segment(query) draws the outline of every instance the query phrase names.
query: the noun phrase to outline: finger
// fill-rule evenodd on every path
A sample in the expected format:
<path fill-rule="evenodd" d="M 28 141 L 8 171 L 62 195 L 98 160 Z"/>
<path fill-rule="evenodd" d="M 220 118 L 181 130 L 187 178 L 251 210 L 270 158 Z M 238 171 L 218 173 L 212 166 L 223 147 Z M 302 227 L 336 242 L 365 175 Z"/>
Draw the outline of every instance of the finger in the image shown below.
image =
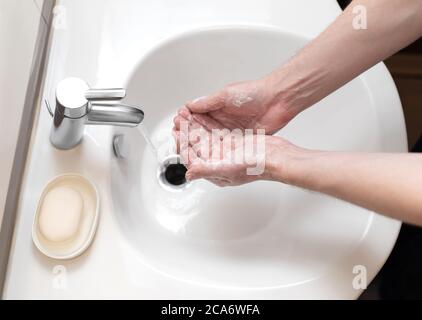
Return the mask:
<path fill-rule="evenodd" d="M 196 157 L 201 158 L 202 154 L 201 149 L 201 144 L 199 143 L 193 143 L 195 144 L 190 144 L 190 146 L 189 146 L 192 150 L 195 153 Z"/>
<path fill-rule="evenodd" d="M 199 159 L 195 151 L 190 147 L 188 149 L 188 160 L 186 164 L 185 164 L 188 169 L 194 164 L 196 163 L 200 163 L 201 161 L 200 157 Z"/>
<path fill-rule="evenodd" d="M 225 90 L 222 90 L 209 96 L 199 98 L 193 101 L 186 104 L 186 107 L 193 113 L 204 113 L 217 110 L 223 108 L 225 105 L 226 98 L 226 94 Z"/>
<path fill-rule="evenodd" d="M 191 120 L 187 120 L 187 119 L 179 115 L 174 118 L 173 122 L 176 129 L 182 131 L 187 131 L 185 132 L 192 130 L 202 127 L 201 125 L 196 122 L 191 118 Z"/>
<path fill-rule="evenodd" d="M 214 119 L 209 116 L 210 115 L 196 113 L 192 115 L 193 120 L 200 124 L 201 125 L 205 128 L 210 131 L 214 129 L 218 129 L 220 130 L 224 129 L 224 126 L 220 123 Z"/>
<path fill-rule="evenodd" d="M 191 121 L 187 125 L 182 122 L 186 121 L 185 118 L 179 115 L 174 119 L 176 131 L 179 131 L 179 146 L 182 139 L 188 139 L 181 142 L 186 142 L 192 146 L 196 146 L 195 151 L 198 151 L 200 147 L 198 146 L 205 143 L 209 144 L 211 140 L 210 137 L 210 132 L 200 123 L 191 117 Z"/>
<path fill-rule="evenodd" d="M 181 126 L 184 120 L 187 124 L 192 120 L 192 116 L 189 110 L 186 106 L 182 106 L 177 112 L 177 115 L 175 116 L 173 120 L 174 124 L 179 131 Z"/>
<path fill-rule="evenodd" d="M 180 115 L 177 115 L 173 120 L 174 125 L 176 129 L 176 130 L 185 131 L 191 131 L 196 129 L 203 128 L 203 126 L 196 121 L 191 117 L 190 116 L 190 120 L 188 120 L 184 117 Z"/>
<path fill-rule="evenodd" d="M 181 164 L 185 165 L 188 170 L 193 164 L 197 163 L 200 163 L 202 160 L 197 156 L 195 151 L 190 147 L 186 147 L 180 154 L 181 160 Z"/>
<path fill-rule="evenodd" d="M 202 143 L 202 139 L 207 135 L 207 131 L 202 127 L 198 125 L 193 124 L 191 127 L 191 128 L 188 133 L 188 141 L 190 146 L 193 146 L 198 145 Z"/>
<path fill-rule="evenodd" d="M 189 130 L 188 134 L 189 138 L 189 144 L 192 146 L 199 144 L 205 143 L 209 143 L 210 139 L 211 133 L 207 128 L 202 125 L 193 117 L 189 125 Z"/>
<path fill-rule="evenodd" d="M 204 179 L 211 178 L 218 178 L 218 172 L 215 167 L 209 164 L 202 161 L 195 161 L 190 165 L 186 174 L 186 178 L 190 181 L 199 179 L 204 178 Z"/>
<path fill-rule="evenodd" d="M 179 153 L 179 136 L 180 132 L 175 128 L 177 127 L 173 127 L 172 131 L 172 135 L 174 139 L 176 147 L 176 153 Z"/>
<path fill-rule="evenodd" d="M 207 131 L 201 130 L 199 133 L 199 138 L 198 136 L 194 137 L 190 137 L 190 141 L 189 142 L 190 146 L 195 152 L 199 158 L 206 161 L 210 159 L 212 155 L 213 149 L 212 141 L 212 137 L 211 133 Z M 194 139 L 196 139 L 197 143 L 193 143 Z"/>
<path fill-rule="evenodd" d="M 183 143 L 182 139 L 181 135 L 182 136 L 181 132 L 177 130 L 173 130 L 172 134 L 175 140 L 176 153 L 180 155 L 182 155 L 184 151 L 185 150 L 189 147 L 187 143 Z"/>
<path fill-rule="evenodd" d="M 190 121 L 189 119 L 188 125 L 188 129 L 191 131 L 203 129 L 201 130 L 208 130 L 197 121 L 192 117 Z"/>
<path fill-rule="evenodd" d="M 187 121 L 187 120 L 179 115 L 178 115 L 174 117 L 173 122 L 174 125 L 177 130 L 180 130 L 181 128 L 181 124 L 182 126 L 183 121 Z"/>
<path fill-rule="evenodd" d="M 189 121 L 191 120 L 192 116 L 190 111 L 186 106 L 182 106 L 178 111 L 178 115 L 184 118 Z"/>
<path fill-rule="evenodd" d="M 174 129 L 172 133 L 175 139 L 176 145 L 176 152 L 180 155 L 185 154 L 187 155 L 188 149 L 189 147 L 190 149 L 188 137 L 185 132 Z M 186 157 L 186 162 L 187 160 L 187 156 Z"/>

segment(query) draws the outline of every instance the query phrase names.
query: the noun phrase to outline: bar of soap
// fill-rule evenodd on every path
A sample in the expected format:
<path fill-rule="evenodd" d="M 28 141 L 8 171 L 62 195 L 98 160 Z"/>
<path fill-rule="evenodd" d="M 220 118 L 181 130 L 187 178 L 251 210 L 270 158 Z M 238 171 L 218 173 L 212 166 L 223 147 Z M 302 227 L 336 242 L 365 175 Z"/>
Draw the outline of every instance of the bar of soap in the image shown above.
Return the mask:
<path fill-rule="evenodd" d="M 83 210 L 83 199 L 79 192 L 70 187 L 62 186 L 50 190 L 45 196 L 42 203 L 39 219 L 39 229 L 42 235 L 48 240 L 54 242 L 63 242 L 72 239 L 78 232 Z"/>

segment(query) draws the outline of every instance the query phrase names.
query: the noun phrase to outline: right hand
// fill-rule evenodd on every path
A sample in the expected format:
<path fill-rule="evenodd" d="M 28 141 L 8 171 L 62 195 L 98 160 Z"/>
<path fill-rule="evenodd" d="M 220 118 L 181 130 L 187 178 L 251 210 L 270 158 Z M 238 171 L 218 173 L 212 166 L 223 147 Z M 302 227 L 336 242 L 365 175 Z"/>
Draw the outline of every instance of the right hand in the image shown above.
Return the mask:
<path fill-rule="evenodd" d="M 302 149 L 279 137 L 267 135 L 249 135 L 248 137 L 241 132 L 234 131 L 225 135 L 217 136 L 193 120 L 190 124 L 191 129 L 189 132 L 173 130 L 173 135 L 176 141 L 177 151 L 180 155 L 183 163 L 188 170 L 186 174 L 187 180 L 205 179 L 221 187 L 228 186 L 237 186 L 259 180 L 268 180 L 284 182 L 289 173 L 288 166 L 289 160 L 302 152 Z"/>
<path fill-rule="evenodd" d="M 200 98 L 188 103 L 180 109 L 177 115 L 174 119 L 175 129 L 180 130 L 180 121 L 193 119 L 209 130 L 216 129 L 253 129 L 255 133 L 259 129 L 264 129 L 267 135 L 273 134 L 286 125 L 296 114 L 280 99 L 269 77 L 262 79 L 232 84 L 208 96 Z"/>

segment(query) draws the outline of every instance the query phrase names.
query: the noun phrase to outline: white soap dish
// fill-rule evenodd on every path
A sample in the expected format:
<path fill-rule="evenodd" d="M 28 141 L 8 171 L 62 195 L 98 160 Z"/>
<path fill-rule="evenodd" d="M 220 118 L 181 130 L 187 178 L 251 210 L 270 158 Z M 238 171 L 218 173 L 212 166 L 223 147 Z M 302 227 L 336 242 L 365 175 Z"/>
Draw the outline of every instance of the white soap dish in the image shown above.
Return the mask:
<path fill-rule="evenodd" d="M 99 217 L 99 198 L 98 191 L 94 184 L 83 176 L 76 174 L 66 174 L 58 176 L 49 182 L 45 188 L 40 198 L 32 227 L 32 236 L 35 246 L 45 255 L 54 259 L 71 259 L 76 257 L 83 253 L 89 246 L 94 238 L 98 223 Z"/>

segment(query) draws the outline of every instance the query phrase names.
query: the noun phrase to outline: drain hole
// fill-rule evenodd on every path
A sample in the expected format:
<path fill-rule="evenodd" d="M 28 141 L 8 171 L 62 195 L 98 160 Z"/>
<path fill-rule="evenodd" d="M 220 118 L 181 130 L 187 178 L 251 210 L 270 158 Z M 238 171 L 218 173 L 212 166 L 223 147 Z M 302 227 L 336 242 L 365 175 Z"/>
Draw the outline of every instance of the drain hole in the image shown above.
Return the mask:
<path fill-rule="evenodd" d="M 180 164 L 169 164 L 166 168 L 164 174 L 164 176 L 166 180 L 170 185 L 179 186 L 184 184 L 187 182 L 186 179 L 185 175 L 187 171 L 186 167 L 184 165 Z"/>
<path fill-rule="evenodd" d="M 157 177 L 160 184 L 163 188 L 169 191 L 181 191 L 188 187 L 189 183 L 186 179 L 187 168 L 181 163 L 181 159 L 179 155 L 171 155 L 164 159 L 158 169 L 158 173 Z"/>

